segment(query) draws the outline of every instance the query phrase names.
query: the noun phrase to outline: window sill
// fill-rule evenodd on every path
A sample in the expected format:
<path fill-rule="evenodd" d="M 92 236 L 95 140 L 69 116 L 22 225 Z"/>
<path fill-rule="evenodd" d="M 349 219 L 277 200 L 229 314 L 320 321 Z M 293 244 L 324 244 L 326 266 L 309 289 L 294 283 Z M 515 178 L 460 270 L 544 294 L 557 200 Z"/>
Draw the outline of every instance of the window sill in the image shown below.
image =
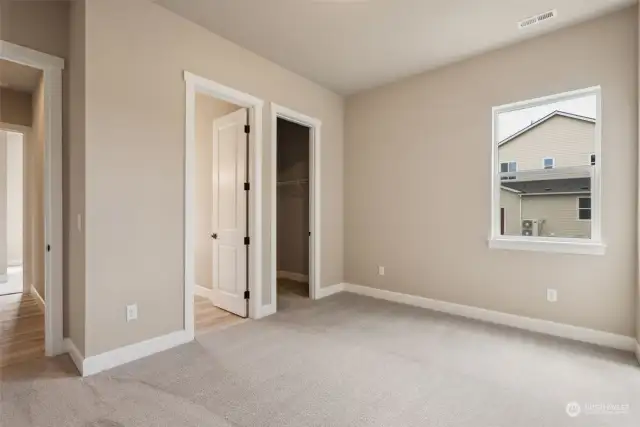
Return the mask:
<path fill-rule="evenodd" d="M 605 255 L 606 245 L 602 243 L 590 241 L 584 242 L 579 242 L 562 240 L 556 241 L 533 239 L 524 240 L 517 238 L 493 238 L 489 240 L 489 248 L 494 249 L 533 251 L 555 253 L 583 254 L 590 255 Z"/>

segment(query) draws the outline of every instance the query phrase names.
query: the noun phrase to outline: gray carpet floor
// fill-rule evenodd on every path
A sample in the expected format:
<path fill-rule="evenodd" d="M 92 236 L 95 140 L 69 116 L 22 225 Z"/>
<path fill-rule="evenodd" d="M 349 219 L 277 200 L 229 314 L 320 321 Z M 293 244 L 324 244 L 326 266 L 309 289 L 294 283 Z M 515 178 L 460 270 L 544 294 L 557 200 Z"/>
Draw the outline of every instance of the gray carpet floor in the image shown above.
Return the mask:
<path fill-rule="evenodd" d="M 640 426 L 640 369 L 633 355 L 468 320 L 350 294 L 338 294 L 316 302 L 300 299 L 285 299 L 277 315 L 202 335 L 196 342 L 84 379 L 78 378 L 67 356 L 3 369 L 0 384 L 0 424 L 4 427 L 50 426 L 54 427 L 215 426 L 296 426 L 563 427 Z M 576 418 L 567 416 L 566 405 L 575 400 L 583 410 Z M 621 414 L 602 413 L 602 404 L 613 405 Z"/>

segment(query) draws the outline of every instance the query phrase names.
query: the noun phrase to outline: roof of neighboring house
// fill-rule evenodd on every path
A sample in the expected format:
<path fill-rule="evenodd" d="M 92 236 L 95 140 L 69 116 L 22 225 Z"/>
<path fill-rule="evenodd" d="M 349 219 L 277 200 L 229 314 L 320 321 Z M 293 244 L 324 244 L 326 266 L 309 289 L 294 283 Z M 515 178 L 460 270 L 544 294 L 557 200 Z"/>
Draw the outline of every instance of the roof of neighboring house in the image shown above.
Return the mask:
<path fill-rule="evenodd" d="M 499 147 L 515 139 L 525 133 L 529 131 L 554 117 L 561 116 L 596 124 L 596 119 L 588 117 L 570 113 L 558 110 L 556 110 L 551 113 L 532 123 L 528 126 L 515 133 L 498 143 Z"/>

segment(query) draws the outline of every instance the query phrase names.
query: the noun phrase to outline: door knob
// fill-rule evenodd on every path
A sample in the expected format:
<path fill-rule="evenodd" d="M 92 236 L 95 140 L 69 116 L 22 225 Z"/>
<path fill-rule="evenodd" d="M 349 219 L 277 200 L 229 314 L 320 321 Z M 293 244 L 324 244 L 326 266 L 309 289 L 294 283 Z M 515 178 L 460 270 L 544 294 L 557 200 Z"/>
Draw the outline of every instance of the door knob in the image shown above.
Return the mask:
<path fill-rule="evenodd" d="M 211 233 L 211 237 L 214 239 L 217 239 L 218 236 L 217 233 L 213 233 L 212 235 Z"/>

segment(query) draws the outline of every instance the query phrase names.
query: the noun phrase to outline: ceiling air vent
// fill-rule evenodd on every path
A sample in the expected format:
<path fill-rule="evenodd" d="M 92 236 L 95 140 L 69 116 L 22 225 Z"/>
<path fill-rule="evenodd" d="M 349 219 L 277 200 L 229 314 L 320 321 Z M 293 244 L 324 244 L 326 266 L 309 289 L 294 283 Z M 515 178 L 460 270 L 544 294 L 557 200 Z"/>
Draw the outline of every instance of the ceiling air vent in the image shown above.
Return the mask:
<path fill-rule="evenodd" d="M 524 29 L 536 25 L 540 23 L 557 17 L 557 10 L 554 9 L 550 11 L 531 17 L 525 19 L 519 22 L 518 23 L 518 29 Z"/>

